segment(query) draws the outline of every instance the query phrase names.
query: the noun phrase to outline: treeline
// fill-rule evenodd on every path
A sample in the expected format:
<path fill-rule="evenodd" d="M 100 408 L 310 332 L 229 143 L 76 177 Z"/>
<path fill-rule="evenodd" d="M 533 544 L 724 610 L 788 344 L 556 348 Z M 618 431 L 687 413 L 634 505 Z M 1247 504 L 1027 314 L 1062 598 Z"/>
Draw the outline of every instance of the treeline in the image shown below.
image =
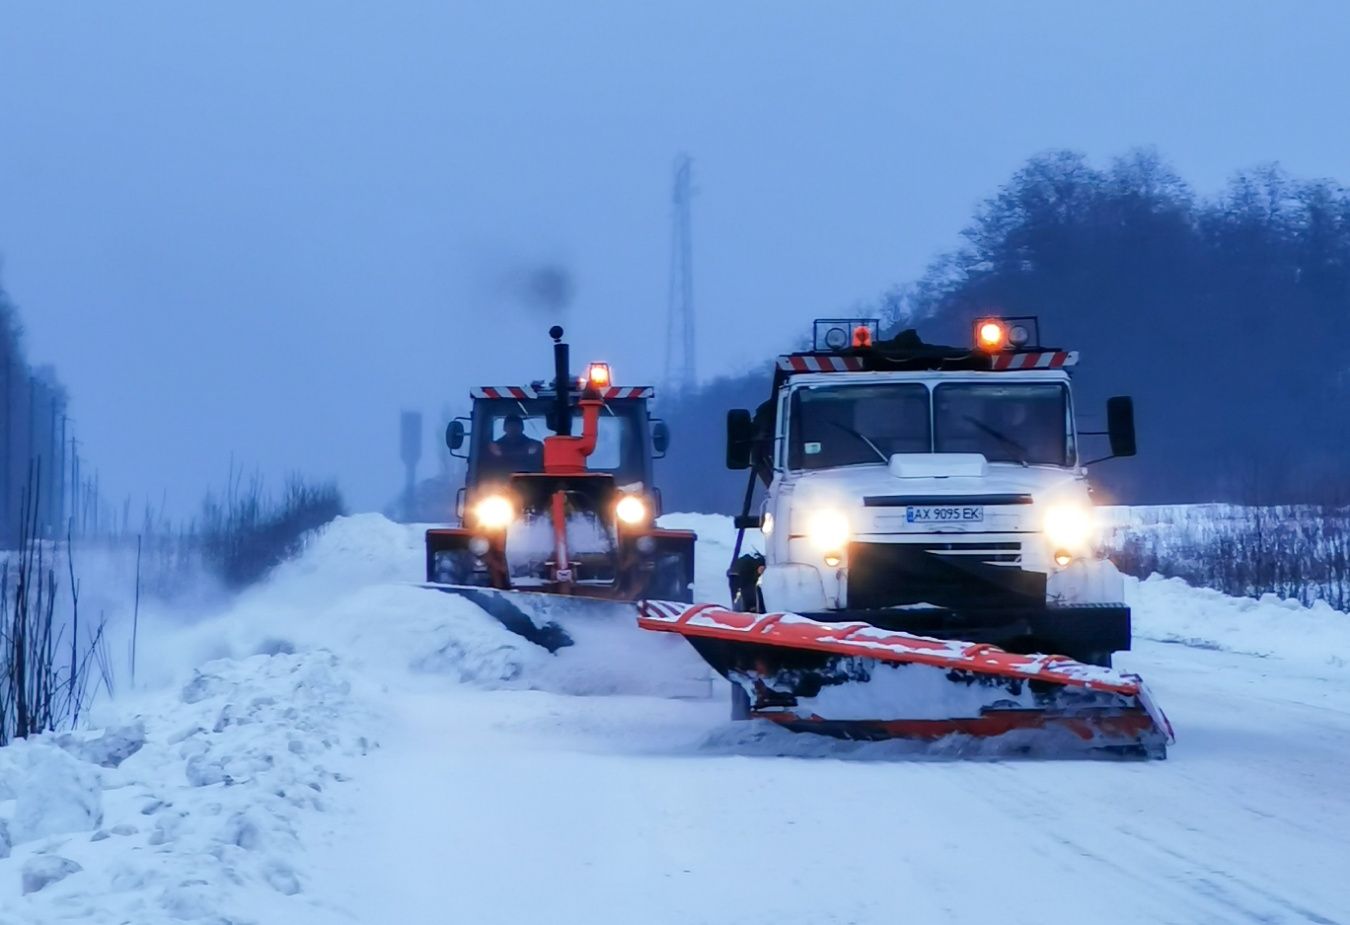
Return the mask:
<path fill-rule="evenodd" d="M 1350 192 L 1335 182 L 1298 180 L 1273 165 L 1238 173 L 1219 196 L 1201 197 L 1153 152 L 1135 151 L 1099 169 L 1075 152 L 1055 152 L 1033 158 L 978 207 L 959 247 L 938 259 L 913 287 L 903 317 L 888 317 L 890 330 L 915 325 L 926 339 L 955 343 L 968 337 L 972 320 L 985 313 L 1037 315 L 1044 342 L 1081 351 L 1076 400 L 1082 430 L 1099 429 L 1105 397 L 1124 393 L 1136 398 L 1140 452 L 1137 460 L 1103 465 L 1093 473 L 1107 498 L 1133 504 L 1227 500 L 1256 504 L 1301 502 L 1342 503 L 1350 496 L 1350 352 L 1344 348 L 1350 320 Z M 663 408 L 683 453 L 661 471 L 668 509 L 727 510 L 737 502 L 740 479 L 709 472 L 707 462 L 720 454 L 722 413 L 767 396 L 767 373 L 714 383 Z"/>
<path fill-rule="evenodd" d="M 1273 165 L 1237 174 L 1220 196 L 1200 199 L 1154 152 L 1134 152 L 1098 170 L 1076 153 L 1060 152 L 1034 158 L 981 207 L 965 233 L 966 246 L 936 263 L 917 288 L 919 312 L 966 322 L 989 310 L 1038 315 L 1048 340 L 1081 350 L 1078 411 L 1089 424 L 1107 395 L 1120 391 L 1136 396 L 1141 451 L 1138 460 L 1101 467 L 1098 481 L 1130 503 L 1227 500 L 1250 503 L 1341 502 L 1350 488 L 1350 436 L 1345 409 L 1350 393 L 1350 356 L 1342 346 L 1350 316 L 1350 194 L 1336 182 L 1295 180 Z"/>
<path fill-rule="evenodd" d="M 1167 507 L 1134 509 L 1131 523 L 1108 532 L 1107 544 L 1113 561 L 1124 572 L 1144 579 L 1155 573 L 1180 578 L 1197 587 L 1209 587 L 1232 596 L 1260 597 L 1268 593 L 1309 606 L 1320 601 L 1340 611 L 1350 611 L 1350 508 L 1318 505 L 1272 506 L 1207 505 L 1176 509 Z"/>
<path fill-rule="evenodd" d="M 0 548 L 13 548 L 18 542 L 26 497 L 32 498 L 36 521 L 33 528 L 37 536 L 49 537 L 58 534 L 68 511 L 66 489 L 71 480 L 67 478 L 67 394 L 50 367 L 33 368 L 27 359 L 17 312 L 4 290 L 0 286 Z"/>

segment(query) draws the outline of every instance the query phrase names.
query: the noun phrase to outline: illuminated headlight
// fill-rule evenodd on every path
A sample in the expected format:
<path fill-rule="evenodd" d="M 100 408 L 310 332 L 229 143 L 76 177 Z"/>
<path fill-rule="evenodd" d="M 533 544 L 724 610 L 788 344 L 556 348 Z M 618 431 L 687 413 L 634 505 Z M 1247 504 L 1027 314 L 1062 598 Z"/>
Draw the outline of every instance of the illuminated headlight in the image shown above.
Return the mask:
<path fill-rule="evenodd" d="M 491 530 L 502 529 L 508 526 L 515 518 L 514 507 L 509 499 L 500 495 L 491 495 L 477 502 L 474 507 L 474 515 L 477 522 L 481 527 Z"/>
<path fill-rule="evenodd" d="M 771 512 L 766 512 L 763 516 L 760 529 L 764 536 L 769 536 L 773 533 L 774 520 Z"/>
<path fill-rule="evenodd" d="M 634 525 L 645 522 L 648 517 L 648 508 L 641 498 L 631 495 L 626 495 L 618 501 L 615 511 L 618 519 L 625 524 Z"/>
<path fill-rule="evenodd" d="M 1078 550 L 1089 545 L 1093 532 L 1091 509 L 1084 505 L 1072 503 L 1060 503 L 1050 507 L 1046 512 L 1043 524 L 1044 533 L 1052 545 L 1060 549 Z"/>
<path fill-rule="evenodd" d="M 820 551 L 838 551 L 844 547 L 850 537 L 850 527 L 847 515 L 836 509 L 825 508 L 812 511 L 806 519 L 806 535 L 813 546 Z"/>

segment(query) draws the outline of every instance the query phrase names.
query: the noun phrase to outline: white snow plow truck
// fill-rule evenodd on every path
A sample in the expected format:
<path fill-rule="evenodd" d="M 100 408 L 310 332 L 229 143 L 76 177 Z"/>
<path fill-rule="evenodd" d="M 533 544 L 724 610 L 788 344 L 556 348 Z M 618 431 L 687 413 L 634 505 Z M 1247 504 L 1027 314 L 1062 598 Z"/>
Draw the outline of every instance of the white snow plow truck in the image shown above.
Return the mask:
<path fill-rule="evenodd" d="M 1041 345 L 1036 318 L 986 318 L 975 322 L 971 346 L 924 344 L 912 330 L 880 342 L 875 320 L 819 320 L 811 350 L 778 357 L 770 398 L 756 412 L 733 410 L 727 416 L 727 466 L 751 470 L 731 568 L 732 609 L 652 602 L 639 619 L 646 629 L 681 633 L 733 687 L 733 716 L 767 718 L 795 730 L 862 738 L 1006 737 L 1042 745 L 1048 737 L 1120 754 L 1162 757 L 1172 731 L 1137 677 L 1110 670 L 1113 653 L 1130 647 L 1130 617 L 1119 573 L 1095 550 L 1094 521 L 1082 437 L 1106 436 L 1112 459 L 1136 453 L 1132 401 L 1124 396 L 1107 401 L 1107 429 L 1099 434 L 1077 430 L 1070 375 L 1077 353 Z M 746 529 L 763 531 L 763 554 L 741 554 Z"/>

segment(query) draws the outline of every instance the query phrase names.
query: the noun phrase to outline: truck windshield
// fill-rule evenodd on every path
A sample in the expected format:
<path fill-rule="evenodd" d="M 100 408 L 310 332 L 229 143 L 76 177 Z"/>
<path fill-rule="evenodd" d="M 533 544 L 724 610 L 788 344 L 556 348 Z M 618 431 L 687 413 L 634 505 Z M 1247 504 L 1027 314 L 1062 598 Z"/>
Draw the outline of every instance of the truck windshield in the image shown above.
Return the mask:
<path fill-rule="evenodd" d="M 888 384 L 806 388 L 797 390 L 793 395 L 789 467 L 797 469 L 820 469 L 859 464 L 884 462 L 894 453 L 928 453 L 932 446 L 928 389 L 921 383 L 888 383 Z"/>
<path fill-rule="evenodd" d="M 931 391 L 925 383 L 910 383 L 809 387 L 797 390 L 792 397 L 788 466 L 795 469 L 821 469 L 852 465 L 883 463 L 896 453 L 980 453 L 992 462 L 1069 466 L 1075 456 L 1067 387 L 1060 383 L 952 382 L 937 384 Z"/>
<path fill-rule="evenodd" d="M 1069 465 L 1074 457 L 1067 388 L 1059 383 L 941 383 L 935 387 L 933 395 L 935 448 L 937 452 L 982 453 L 989 461 L 1064 466 Z"/>

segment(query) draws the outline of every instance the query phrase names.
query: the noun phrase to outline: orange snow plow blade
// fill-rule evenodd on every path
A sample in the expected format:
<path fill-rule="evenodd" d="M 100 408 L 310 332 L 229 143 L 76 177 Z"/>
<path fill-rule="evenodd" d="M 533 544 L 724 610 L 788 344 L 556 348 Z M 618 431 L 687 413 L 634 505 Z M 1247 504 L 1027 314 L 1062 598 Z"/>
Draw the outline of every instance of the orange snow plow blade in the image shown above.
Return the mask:
<path fill-rule="evenodd" d="M 856 739 L 902 738 L 932 741 L 955 737 L 998 739 L 1017 751 L 1080 750 L 1123 756 L 1163 758 L 1174 737 L 1168 718 L 1153 704 L 1140 677 L 1051 655 L 1020 655 L 988 645 L 936 639 L 880 629 L 866 623 L 829 624 L 791 613 L 760 614 L 735 612 L 717 606 L 650 601 L 642 603 L 638 623 L 646 630 L 682 634 L 714 669 L 746 692 L 752 717 L 772 721 L 792 730 Z"/>

